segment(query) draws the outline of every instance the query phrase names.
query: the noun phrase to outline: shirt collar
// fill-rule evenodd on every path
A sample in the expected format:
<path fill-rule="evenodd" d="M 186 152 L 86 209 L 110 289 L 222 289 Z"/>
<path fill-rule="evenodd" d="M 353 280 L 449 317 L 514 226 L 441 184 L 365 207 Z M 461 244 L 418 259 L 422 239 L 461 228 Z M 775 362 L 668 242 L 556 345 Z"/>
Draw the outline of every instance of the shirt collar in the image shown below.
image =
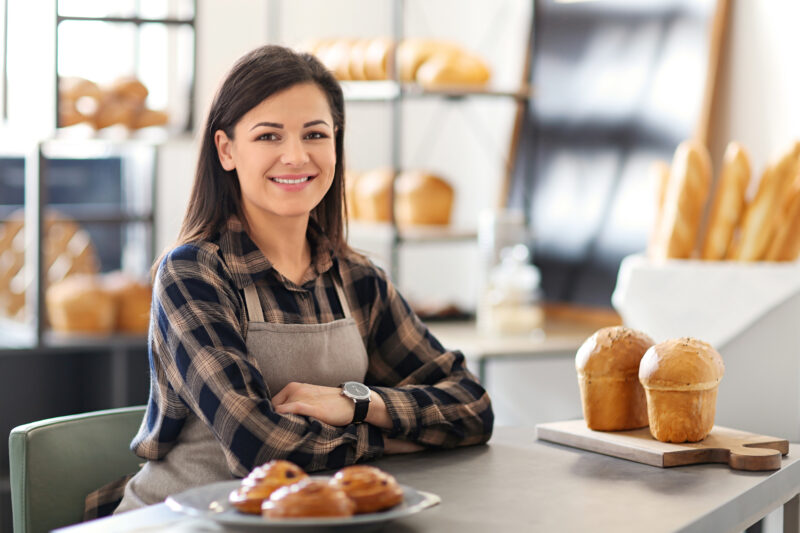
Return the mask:
<path fill-rule="evenodd" d="M 264 276 L 269 270 L 273 270 L 273 266 L 249 236 L 240 220 L 235 216 L 231 216 L 221 231 L 219 239 L 219 243 L 222 256 L 230 271 L 237 289 L 242 289 Z M 333 267 L 335 257 L 333 246 L 330 240 L 315 220 L 310 218 L 306 235 L 311 248 L 311 265 L 318 276 Z"/>

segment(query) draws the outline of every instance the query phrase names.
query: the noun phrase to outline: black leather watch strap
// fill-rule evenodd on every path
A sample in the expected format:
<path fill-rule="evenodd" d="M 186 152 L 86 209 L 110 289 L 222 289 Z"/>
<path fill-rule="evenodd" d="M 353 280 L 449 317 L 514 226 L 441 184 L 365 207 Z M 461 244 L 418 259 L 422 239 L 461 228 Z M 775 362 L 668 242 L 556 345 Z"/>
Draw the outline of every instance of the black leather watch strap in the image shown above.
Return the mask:
<path fill-rule="evenodd" d="M 365 420 L 367 415 L 370 402 L 369 400 L 355 400 L 355 408 L 354 415 L 352 423 L 357 424 L 361 423 Z"/>

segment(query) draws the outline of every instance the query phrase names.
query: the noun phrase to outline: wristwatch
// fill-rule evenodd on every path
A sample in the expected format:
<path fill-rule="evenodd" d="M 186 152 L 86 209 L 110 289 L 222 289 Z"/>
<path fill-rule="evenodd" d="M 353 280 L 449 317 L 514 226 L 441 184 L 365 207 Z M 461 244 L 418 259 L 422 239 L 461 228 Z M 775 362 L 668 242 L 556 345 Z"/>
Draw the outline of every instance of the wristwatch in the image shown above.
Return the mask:
<path fill-rule="evenodd" d="M 364 421 L 367 415 L 370 401 L 371 390 L 365 385 L 361 383 L 353 381 L 347 381 L 340 385 L 343 395 L 353 400 L 355 404 L 355 409 L 352 423 L 358 424 Z"/>

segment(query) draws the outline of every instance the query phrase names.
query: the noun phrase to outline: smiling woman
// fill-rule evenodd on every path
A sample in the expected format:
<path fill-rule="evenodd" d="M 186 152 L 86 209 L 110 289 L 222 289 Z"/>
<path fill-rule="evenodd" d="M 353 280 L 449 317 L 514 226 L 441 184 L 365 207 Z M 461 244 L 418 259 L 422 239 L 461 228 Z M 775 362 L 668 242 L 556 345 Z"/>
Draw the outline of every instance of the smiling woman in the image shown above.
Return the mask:
<path fill-rule="evenodd" d="M 272 459 L 286 459 L 309 471 L 339 468 L 386 454 L 485 443 L 493 430 L 493 413 L 488 395 L 467 368 L 461 352 L 445 350 L 408 306 L 382 270 L 348 247 L 344 238 L 344 104 L 340 84 L 314 57 L 267 45 L 244 56 L 229 73 L 212 104 L 204 131 L 196 177 L 177 244 L 155 264 L 150 343 L 151 393 L 144 421 L 131 446 L 147 462 L 127 483 L 117 513 L 162 501 L 167 496 L 202 484 L 245 476 L 254 468 Z M 92 496 L 94 502 L 106 503 L 121 495 L 109 489 Z"/>
<path fill-rule="evenodd" d="M 303 227 L 307 222 L 309 214 L 325 195 L 333 182 L 336 160 L 333 119 L 326 96 L 318 86 L 312 83 L 295 85 L 265 100 L 244 115 L 234 128 L 234 137 L 229 137 L 222 129 L 215 132 L 215 140 L 222 167 L 228 171 L 236 171 L 242 194 L 242 207 L 246 220 L 266 232 L 282 232 L 287 224 L 297 225 L 293 217 L 299 217 Z M 283 242 L 283 239 L 266 238 L 255 241 L 266 255 L 278 258 L 283 251 L 273 249 L 269 252 L 270 242 Z M 309 259 L 304 254 L 300 268 L 306 267 Z"/>

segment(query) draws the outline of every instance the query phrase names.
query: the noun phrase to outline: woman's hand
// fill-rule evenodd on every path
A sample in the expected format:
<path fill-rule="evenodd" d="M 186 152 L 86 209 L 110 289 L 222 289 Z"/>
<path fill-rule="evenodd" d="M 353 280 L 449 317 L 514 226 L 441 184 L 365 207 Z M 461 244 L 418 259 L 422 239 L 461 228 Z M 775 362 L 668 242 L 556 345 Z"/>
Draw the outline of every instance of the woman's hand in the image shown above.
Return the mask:
<path fill-rule="evenodd" d="M 346 426 L 352 422 L 356 404 L 350 399 L 342 395 L 340 387 L 329 387 L 295 382 L 291 382 L 275 395 L 271 400 L 276 412 L 280 414 L 295 414 L 313 417 L 325 423 L 335 426 Z M 392 428 L 392 423 L 387 411 L 385 404 L 379 394 L 373 393 L 365 422 L 386 429 Z"/>
<path fill-rule="evenodd" d="M 345 426 L 352 421 L 354 413 L 354 402 L 341 394 L 341 389 L 337 387 L 328 387 L 302 383 L 290 382 L 271 399 L 276 412 L 280 414 L 294 414 L 310 416 L 333 426 Z"/>

